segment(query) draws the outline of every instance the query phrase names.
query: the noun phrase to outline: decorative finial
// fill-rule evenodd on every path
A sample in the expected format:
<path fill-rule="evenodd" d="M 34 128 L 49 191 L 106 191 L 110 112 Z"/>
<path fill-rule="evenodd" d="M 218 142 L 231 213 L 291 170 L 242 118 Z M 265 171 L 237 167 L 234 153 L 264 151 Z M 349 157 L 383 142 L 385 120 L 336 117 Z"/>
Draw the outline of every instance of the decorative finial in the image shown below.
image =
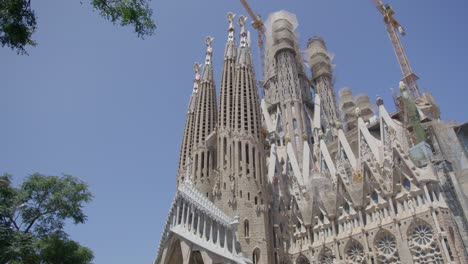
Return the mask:
<path fill-rule="evenodd" d="M 234 23 L 233 23 L 235 15 L 233 12 L 228 12 L 227 16 L 227 20 L 229 23 L 229 29 L 234 29 Z"/>
<path fill-rule="evenodd" d="M 342 129 L 342 123 L 340 121 L 336 121 L 335 123 L 336 129 Z"/>
<path fill-rule="evenodd" d="M 207 36 L 205 39 L 205 41 L 207 48 L 206 54 L 205 65 L 211 64 L 212 49 L 211 45 L 214 38 L 210 36 Z"/>
<path fill-rule="evenodd" d="M 377 96 L 376 103 L 379 107 L 380 106 L 384 104 L 384 102 L 382 98 L 383 97 Z"/>
<path fill-rule="evenodd" d="M 407 85 L 402 81 L 400 81 L 399 84 L 400 91 L 402 92 L 406 90 L 407 90 Z"/>
<path fill-rule="evenodd" d="M 229 22 L 228 35 L 228 42 L 234 42 L 234 21 L 235 14 L 231 12 L 228 12 L 227 17 L 227 21 Z"/>
<path fill-rule="evenodd" d="M 325 139 L 324 138 L 324 134 L 322 130 L 320 130 L 318 136 L 319 140 Z"/>
<path fill-rule="evenodd" d="M 238 22 L 241 28 L 240 37 L 241 35 L 240 42 L 240 46 L 242 47 L 246 47 L 247 43 L 247 33 L 245 29 L 245 25 L 247 18 L 245 16 L 241 15 L 239 18 Z"/>
<path fill-rule="evenodd" d="M 245 23 L 247 19 L 245 16 L 241 15 L 239 18 L 238 22 L 241 27 L 242 28 L 244 28 L 245 27 Z"/>
<path fill-rule="evenodd" d="M 211 47 L 212 42 L 214 39 L 213 37 L 209 36 L 208 35 L 205 39 L 205 44 L 206 42 L 207 47 Z"/>
<path fill-rule="evenodd" d="M 399 82 L 399 87 L 401 94 L 403 98 L 408 98 L 410 97 L 408 93 L 408 88 L 406 84 L 402 81 Z"/>
<path fill-rule="evenodd" d="M 355 113 L 356 117 L 360 117 L 361 115 L 361 109 L 358 107 L 355 108 Z"/>

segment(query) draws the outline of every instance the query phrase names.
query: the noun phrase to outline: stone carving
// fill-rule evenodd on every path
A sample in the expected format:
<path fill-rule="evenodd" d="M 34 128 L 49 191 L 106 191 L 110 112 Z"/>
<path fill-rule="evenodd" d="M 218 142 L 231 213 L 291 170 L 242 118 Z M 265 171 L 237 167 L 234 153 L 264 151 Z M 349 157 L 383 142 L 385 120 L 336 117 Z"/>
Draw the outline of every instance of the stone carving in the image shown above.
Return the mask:
<path fill-rule="evenodd" d="M 321 264 L 333 264 L 335 261 L 335 256 L 332 250 L 327 247 L 324 247 L 320 255 L 319 260 Z"/>
<path fill-rule="evenodd" d="M 378 233 L 374 241 L 374 245 L 376 249 L 377 261 L 382 264 L 389 263 L 397 263 L 397 264 L 401 263 L 398 252 L 397 248 L 397 244 L 394 236 L 390 232 L 383 230 Z"/>
<path fill-rule="evenodd" d="M 421 220 L 418 219 L 417 218 L 408 231 L 408 243 L 413 256 L 413 261 L 416 263 L 444 263 L 437 240 L 435 239 L 435 235 L 433 229 L 426 223 Z"/>
<path fill-rule="evenodd" d="M 358 242 L 356 240 L 352 240 L 348 242 L 348 244 L 346 252 L 347 256 L 347 263 L 364 263 L 365 261 L 363 246 Z"/>

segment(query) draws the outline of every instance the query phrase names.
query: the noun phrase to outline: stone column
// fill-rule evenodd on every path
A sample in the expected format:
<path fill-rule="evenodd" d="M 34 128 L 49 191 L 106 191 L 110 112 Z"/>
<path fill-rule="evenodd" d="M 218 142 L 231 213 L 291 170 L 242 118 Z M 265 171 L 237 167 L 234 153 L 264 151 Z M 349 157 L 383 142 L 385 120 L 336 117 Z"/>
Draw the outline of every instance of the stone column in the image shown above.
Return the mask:
<path fill-rule="evenodd" d="M 207 216 L 209 215 L 205 214 L 203 218 L 204 219 L 203 221 L 203 225 L 202 238 L 206 240 L 206 224 L 208 219 Z"/>
<path fill-rule="evenodd" d="M 227 231 L 227 226 L 223 226 L 224 230 L 224 247 L 225 249 L 229 248 L 227 246 L 227 235 L 228 229 Z"/>
<path fill-rule="evenodd" d="M 427 200 L 430 205 L 432 205 L 432 201 L 430 197 L 429 190 L 428 192 L 427 184 L 424 185 L 424 190 L 426 197 Z"/>
<path fill-rule="evenodd" d="M 232 252 L 230 253 L 235 254 L 237 254 L 236 249 L 236 241 L 235 236 L 236 238 L 235 231 L 236 230 L 232 229 Z"/>
<path fill-rule="evenodd" d="M 218 222 L 216 226 L 217 232 L 217 239 L 216 244 L 219 248 L 220 244 L 221 246 L 220 241 L 220 225 Z"/>
<path fill-rule="evenodd" d="M 177 202 L 176 220 L 174 225 L 176 225 L 174 226 L 178 225 L 179 217 L 180 205 L 181 201 L 179 199 Z"/>
<path fill-rule="evenodd" d="M 201 211 L 199 211 L 198 214 L 197 229 L 195 234 L 198 236 L 202 235 L 201 234 L 201 229 L 200 231 L 201 225 Z"/>
<path fill-rule="evenodd" d="M 214 242 L 213 231 L 213 221 L 214 223 L 213 219 L 211 219 L 210 224 L 210 236 L 209 240 L 210 242 Z"/>
<path fill-rule="evenodd" d="M 191 228 L 190 231 L 194 232 L 195 226 L 195 214 L 196 210 L 192 204 L 192 216 L 190 228 Z"/>
<path fill-rule="evenodd" d="M 186 205 L 186 204 L 182 199 L 181 203 L 182 201 L 182 213 L 181 217 L 182 217 L 181 221 L 181 225 L 185 227 L 186 211 L 185 213 Z"/>
<path fill-rule="evenodd" d="M 187 211 L 185 217 L 185 225 L 183 225 L 187 228 L 185 229 L 189 229 L 189 218 L 191 209 L 191 205 L 187 204 Z"/>

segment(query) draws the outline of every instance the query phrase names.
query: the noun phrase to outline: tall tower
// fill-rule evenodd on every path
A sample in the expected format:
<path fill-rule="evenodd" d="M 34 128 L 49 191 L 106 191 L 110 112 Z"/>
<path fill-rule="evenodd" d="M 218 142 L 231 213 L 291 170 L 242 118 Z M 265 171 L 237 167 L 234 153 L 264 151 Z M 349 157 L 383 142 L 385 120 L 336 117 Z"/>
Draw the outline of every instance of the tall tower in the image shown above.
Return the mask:
<path fill-rule="evenodd" d="M 245 26 L 246 18 L 242 15 L 239 19 L 240 30 L 240 44 L 235 65 L 234 88 L 232 96 L 229 100 L 233 103 L 231 143 L 232 154 L 231 156 L 232 168 L 229 172 L 230 183 L 233 187 L 234 198 L 226 212 L 232 216 L 236 215 L 240 216 L 239 239 L 242 251 L 247 253 L 254 263 L 271 263 L 268 228 L 269 224 L 266 211 L 265 186 L 266 182 L 265 175 L 265 160 L 263 139 L 261 133 L 261 118 L 253 63 L 248 36 Z"/>
<path fill-rule="evenodd" d="M 310 90 L 310 85 L 304 71 L 295 30 L 298 24 L 294 15 L 285 11 L 280 11 L 271 14 L 267 21 L 267 49 L 266 64 L 269 69 L 265 72 L 269 73 L 265 83 L 265 100 L 269 114 L 278 129 L 278 145 L 284 147 L 290 142 L 291 143 L 299 163 L 301 163 L 303 156 L 304 141 L 310 141 L 312 137 L 311 121 L 313 110 L 312 96 Z"/>
<path fill-rule="evenodd" d="M 197 63 L 194 65 L 195 75 L 192 92 L 189 103 L 183 135 L 180 153 L 179 160 L 177 179 L 177 186 L 183 181 L 186 174 L 186 162 L 191 156 L 193 145 L 193 140 L 195 117 L 195 112 L 197 101 L 198 85 L 199 87 L 200 77 L 199 71 L 201 66 Z"/>
<path fill-rule="evenodd" d="M 309 58 L 308 63 L 312 72 L 312 80 L 315 87 L 316 93 L 320 96 L 322 109 L 324 113 L 327 123 L 332 126 L 338 121 L 340 120 L 334 89 L 333 90 L 332 73 L 331 58 L 327 50 L 324 40 L 318 36 L 310 38 L 307 45 L 307 51 Z"/>
<path fill-rule="evenodd" d="M 236 63 L 237 49 L 234 36 L 235 32 L 234 24 L 233 20 L 235 15 L 229 12 L 227 18 L 229 24 L 228 31 L 228 39 L 225 47 L 220 89 L 220 106 L 218 118 L 217 136 L 218 140 L 217 149 L 218 150 L 217 161 L 219 177 L 219 184 L 215 190 L 216 199 L 214 199 L 215 203 L 222 208 L 226 208 L 233 204 L 235 196 L 234 186 L 228 182 L 230 182 L 232 163 L 231 133 L 232 123 L 232 116 L 234 109 L 234 97 L 233 95 L 234 89 L 235 67 Z M 231 190 L 227 190 L 226 185 L 228 185 Z"/>
<path fill-rule="evenodd" d="M 283 213 L 290 208 L 299 208 L 303 212 L 310 212 L 312 207 L 309 198 L 301 196 L 308 182 L 311 160 L 311 151 L 310 147 L 313 143 L 312 119 L 314 115 L 314 107 L 309 83 L 304 71 L 297 38 L 295 31 L 298 25 L 295 15 L 285 11 L 279 11 L 270 15 L 266 23 L 267 32 L 266 45 L 266 62 L 268 75 L 265 84 L 265 97 L 262 106 L 267 125 L 272 124 L 269 130 L 270 155 L 268 159 L 268 179 L 273 183 L 272 187 L 273 199 L 271 207 L 273 218 L 274 229 L 272 229 L 275 261 L 279 261 L 288 251 L 293 239 L 293 234 L 302 238 L 308 236 L 304 228 L 310 229 L 312 225 L 309 216 L 298 214 L 284 218 Z M 296 230 L 287 231 L 284 227 L 293 227 L 302 226 Z M 301 218 L 301 222 L 296 221 Z"/>
<path fill-rule="evenodd" d="M 193 162 L 192 171 L 193 182 L 198 189 L 208 197 L 212 190 L 214 181 L 213 180 L 213 169 L 215 169 L 216 153 L 214 149 L 209 147 L 207 143 L 207 139 L 215 130 L 217 114 L 215 84 L 213 75 L 212 54 L 213 51 L 211 45 L 213 39 L 210 37 L 206 37 L 206 42 L 207 48 L 205 61 L 198 91 L 194 120 L 193 144 L 192 155 Z"/>

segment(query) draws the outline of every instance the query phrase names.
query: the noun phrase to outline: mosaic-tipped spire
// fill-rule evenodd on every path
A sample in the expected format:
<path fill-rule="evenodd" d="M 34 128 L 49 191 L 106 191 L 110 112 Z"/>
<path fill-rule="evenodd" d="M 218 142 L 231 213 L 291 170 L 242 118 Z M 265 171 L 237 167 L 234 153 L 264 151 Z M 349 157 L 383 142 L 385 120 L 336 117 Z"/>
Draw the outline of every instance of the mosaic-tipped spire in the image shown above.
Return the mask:
<path fill-rule="evenodd" d="M 248 43 L 247 39 L 248 35 L 246 30 L 245 28 L 245 24 L 247 19 L 246 17 L 241 15 L 239 18 L 238 22 L 240 26 L 241 30 L 240 31 L 240 47 L 244 47 L 248 46 Z"/>
<path fill-rule="evenodd" d="M 195 112 L 197 103 L 198 95 L 198 91 L 200 80 L 200 64 L 195 62 L 194 69 L 195 75 L 193 83 L 192 94 L 190 98 L 183 135 L 180 153 L 177 180 L 178 184 L 182 182 L 186 174 L 190 172 L 187 171 L 187 162 L 190 158 L 192 153 L 193 145 L 194 124 L 195 120 Z"/>
<path fill-rule="evenodd" d="M 214 168 L 215 155 L 214 150 L 209 149 L 207 142 L 208 137 L 215 129 L 217 118 L 216 93 L 214 78 L 213 73 L 212 56 L 213 52 L 212 45 L 213 38 L 209 36 L 205 38 L 206 47 L 206 56 L 201 79 L 197 94 L 198 97 L 195 109 L 193 140 L 193 148 L 191 156 L 193 160 L 192 171 L 192 180 L 197 189 L 203 193 L 207 193 L 211 192 L 214 180 L 211 179 L 213 175 L 212 171 Z"/>
<path fill-rule="evenodd" d="M 228 35 L 228 42 L 234 42 L 234 34 L 235 30 L 234 25 L 234 20 L 235 14 L 231 12 L 230 11 L 227 15 L 227 21 L 229 22 Z"/>
<path fill-rule="evenodd" d="M 189 107 L 188 111 L 191 112 L 189 111 L 193 112 L 195 110 L 196 96 L 194 96 L 198 93 L 198 89 L 200 81 L 200 64 L 195 62 L 194 67 L 195 76 L 193 84 L 192 95 L 190 99 Z"/>
<path fill-rule="evenodd" d="M 207 36 L 205 39 L 206 47 L 207 45 L 206 52 L 205 61 L 204 66 L 202 80 L 205 81 L 213 81 L 213 75 L 212 58 L 213 50 L 211 44 L 212 46 L 213 37 Z"/>

